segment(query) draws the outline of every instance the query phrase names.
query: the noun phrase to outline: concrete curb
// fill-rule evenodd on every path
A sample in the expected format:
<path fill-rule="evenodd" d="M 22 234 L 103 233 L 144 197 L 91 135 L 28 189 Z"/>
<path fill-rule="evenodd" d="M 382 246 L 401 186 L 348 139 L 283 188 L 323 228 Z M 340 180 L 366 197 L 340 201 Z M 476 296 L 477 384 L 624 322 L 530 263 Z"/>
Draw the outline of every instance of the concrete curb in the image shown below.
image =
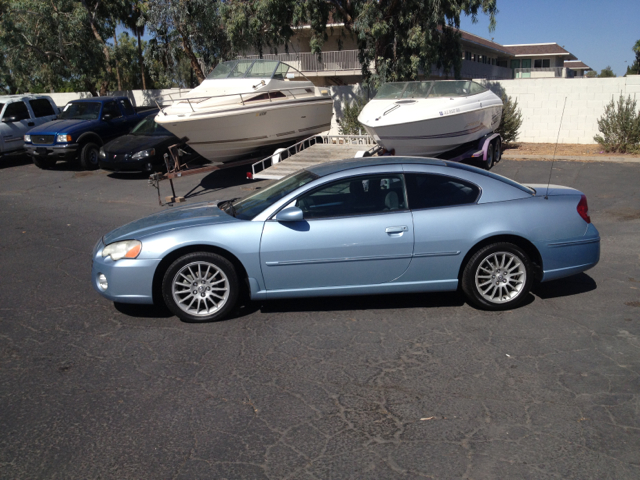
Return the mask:
<path fill-rule="evenodd" d="M 640 163 L 640 157 L 614 156 L 576 156 L 556 155 L 554 160 L 563 161 L 592 162 L 604 162 L 627 163 Z M 554 159 L 553 155 L 520 154 L 513 152 L 506 151 L 502 153 L 502 158 L 529 160 L 541 160 L 550 161 Z"/>

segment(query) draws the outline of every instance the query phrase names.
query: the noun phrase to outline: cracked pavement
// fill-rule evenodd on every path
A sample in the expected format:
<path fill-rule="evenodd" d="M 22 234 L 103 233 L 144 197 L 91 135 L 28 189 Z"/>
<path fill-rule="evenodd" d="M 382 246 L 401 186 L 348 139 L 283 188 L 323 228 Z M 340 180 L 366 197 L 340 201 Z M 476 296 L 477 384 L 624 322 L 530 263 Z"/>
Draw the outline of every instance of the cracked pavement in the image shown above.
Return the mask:
<path fill-rule="evenodd" d="M 592 220 L 603 236 L 600 265 L 584 274 L 538 286 L 526 306 L 510 312 L 482 312 L 467 306 L 458 293 L 286 300 L 244 305 L 228 320 L 207 324 L 184 324 L 161 307 L 115 305 L 94 292 L 90 283 L 91 249 L 99 237 L 119 225 L 161 209 L 144 176 L 77 171 L 63 163 L 46 172 L 15 155 L 0 166 L 0 433 L 0 478 L 192 478 L 311 479 L 340 478 L 560 478 L 637 479 L 640 469 L 640 164 L 555 162 L 551 183 L 573 186 L 587 193 Z M 178 195 L 191 190 L 190 202 L 243 195 L 258 184 L 244 181 L 245 166 L 199 178 L 185 177 L 175 182 Z M 504 160 L 493 170 L 520 181 L 547 183 L 551 162 Z M 169 184 L 162 184 L 163 195 L 169 195 Z"/>

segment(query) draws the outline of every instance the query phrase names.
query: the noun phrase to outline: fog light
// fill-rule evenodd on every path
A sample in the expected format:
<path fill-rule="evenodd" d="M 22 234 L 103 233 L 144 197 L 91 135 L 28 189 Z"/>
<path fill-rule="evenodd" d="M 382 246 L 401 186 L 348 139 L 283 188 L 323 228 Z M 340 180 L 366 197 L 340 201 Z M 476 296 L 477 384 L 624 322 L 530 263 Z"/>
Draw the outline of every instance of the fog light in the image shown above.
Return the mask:
<path fill-rule="evenodd" d="M 108 284 L 106 276 L 104 274 L 100 273 L 97 278 L 98 279 L 98 283 L 101 289 L 106 290 L 107 290 L 108 286 Z"/>

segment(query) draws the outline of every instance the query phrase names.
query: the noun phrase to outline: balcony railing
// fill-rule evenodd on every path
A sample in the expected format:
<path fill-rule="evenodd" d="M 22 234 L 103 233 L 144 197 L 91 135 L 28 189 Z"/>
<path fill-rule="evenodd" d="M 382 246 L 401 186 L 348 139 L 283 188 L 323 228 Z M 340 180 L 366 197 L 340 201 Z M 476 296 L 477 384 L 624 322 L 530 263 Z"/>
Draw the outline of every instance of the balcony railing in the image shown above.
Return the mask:
<path fill-rule="evenodd" d="M 514 68 L 514 78 L 569 78 L 573 77 L 573 71 L 565 67 L 547 67 L 543 68 Z"/>
<path fill-rule="evenodd" d="M 321 52 L 320 59 L 316 53 L 309 53 L 269 54 L 263 55 L 263 59 L 282 61 L 303 72 L 343 71 L 354 70 L 361 70 L 361 65 L 358 59 L 358 50 L 344 50 L 342 51 L 335 51 Z M 257 59 L 261 57 L 256 55 L 240 57 L 247 59 Z"/>

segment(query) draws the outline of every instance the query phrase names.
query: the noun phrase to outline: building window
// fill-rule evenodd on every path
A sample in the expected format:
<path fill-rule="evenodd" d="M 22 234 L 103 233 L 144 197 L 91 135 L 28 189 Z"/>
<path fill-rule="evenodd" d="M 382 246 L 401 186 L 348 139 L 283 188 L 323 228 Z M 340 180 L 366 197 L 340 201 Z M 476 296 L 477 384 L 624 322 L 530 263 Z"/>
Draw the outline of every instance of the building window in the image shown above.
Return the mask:
<path fill-rule="evenodd" d="M 534 61 L 534 68 L 549 68 L 550 66 L 550 60 L 548 59 L 538 59 Z"/>
<path fill-rule="evenodd" d="M 464 59 L 467 60 L 471 60 L 471 52 L 467 51 L 465 51 L 464 54 Z"/>

